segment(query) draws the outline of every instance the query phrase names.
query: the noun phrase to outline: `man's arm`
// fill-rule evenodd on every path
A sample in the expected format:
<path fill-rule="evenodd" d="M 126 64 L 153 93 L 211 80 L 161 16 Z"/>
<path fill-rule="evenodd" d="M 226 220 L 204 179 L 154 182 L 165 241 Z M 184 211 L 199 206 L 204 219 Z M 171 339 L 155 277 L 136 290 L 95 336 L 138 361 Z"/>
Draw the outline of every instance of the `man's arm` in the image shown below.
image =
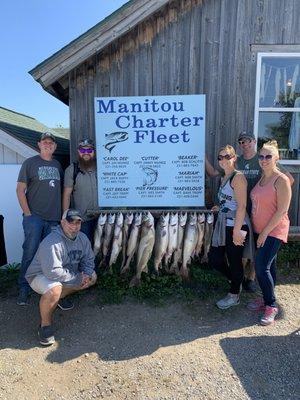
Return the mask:
<path fill-rule="evenodd" d="M 94 271 L 95 265 L 94 261 L 95 257 L 91 247 L 91 243 L 86 236 L 86 243 L 84 243 L 84 246 L 83 255 L 80 261 L 80 271 L 85 275 L 89 275 L 87 276 L 91 277 Z"/>
<path fill-rule="evenodd" d="M 25 216 L 30 216 L 31 214 L 27 200 L 26 195 L 27 184 L 23 182 L 17 182 L 17 186 L 16 191 L 18 200 L 21 208 Z"/>
<path fill-rule="evenodd" d="M 71 196 L 73 189 L 73 184 L 74 184 L 73 180 L 74 164 L 72 164 L 65 170 L 64 181 L 64 186 L 62 198 L 62 207 L 63 211 L 64 211 L 69 208 L 70 208 Z"/>
<path fill-rule="evenodd" d="M 208 160 L 206 156 L 205 157 L 205 170 L 208 176 L 212 178 L 213 177 L 220 176 L 220 172 L 214 168 L 210 162 Z"/>
<path fill-rule="evenodd" d="M 294 183 L 294 179 L 290 172 L 284 167 L 279 163 L 277 163 L 277 166 L 280 171 L 281 172 L 285 174 L 288 178 L 290 182 L 291 187 Z"/>
<path fill-rule="evenodd" d="M 63 249 L 60 243 L 50 244 L 48 240 L 41 242 L 39 249 L 39 257 L 43 274 L 49 279 L 54 281 L 63 282 L 69 282 L 75 280 L 79 274 L 70 271 L 64 267 L 63 262 Z"/>
<path fill-rule="evenodd" d="M 71 195 L 73 190 L 73 188 L 69 187 L 64 187 L 63 192 L 62 201 L 62 205 L 63 211 L 67 210 L 70 206 Z"/>

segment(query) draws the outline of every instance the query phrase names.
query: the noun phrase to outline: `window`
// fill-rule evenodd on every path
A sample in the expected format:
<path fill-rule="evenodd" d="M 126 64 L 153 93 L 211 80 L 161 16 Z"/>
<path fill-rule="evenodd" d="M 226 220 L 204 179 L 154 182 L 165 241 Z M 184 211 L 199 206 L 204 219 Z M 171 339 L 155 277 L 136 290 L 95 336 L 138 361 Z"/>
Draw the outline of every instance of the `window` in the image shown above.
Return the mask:
<path fill-rule="evenodd" d="M 258 147 L 261 147 L 262 142 L 272 139 L 277 140 L 279 148 L 280 156 L 284 164 L 300 164 L 300 53 L 258 53 L 257 58 L 257 73 L 256 88 L 255 111 L 254 132 L 258 140 Z"/>

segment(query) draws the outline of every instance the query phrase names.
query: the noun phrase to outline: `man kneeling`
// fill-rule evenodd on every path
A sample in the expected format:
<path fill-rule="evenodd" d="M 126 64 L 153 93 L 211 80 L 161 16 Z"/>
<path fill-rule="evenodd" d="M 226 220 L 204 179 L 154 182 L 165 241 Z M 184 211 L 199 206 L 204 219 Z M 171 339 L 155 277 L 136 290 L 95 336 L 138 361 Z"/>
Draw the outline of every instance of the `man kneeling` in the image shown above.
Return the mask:
<path fill-rule="evenodd" d="M 82 218 L 79 212 L 74 209 L 68 209 L 63 214 L 60 226 L 56 227 L 52 231 L 40 244 L 36 254 L 31 263 L 25 276 L 30 285 L 33 290 L 41 295 L 39 307 L 40 308 L 41 322 L 38 333 L 40 343 L 45 346 L 53 344 L 55 341 L 52 325 L 52 315 L 57 306 L 64 310 L 73 309 L 73 303 L 65 297 L 74 292 L 86 289 L 96 283 L 97 276 L 94 270 L 94 256 L 90 242 L 85 234 L 80 231 Z"/>

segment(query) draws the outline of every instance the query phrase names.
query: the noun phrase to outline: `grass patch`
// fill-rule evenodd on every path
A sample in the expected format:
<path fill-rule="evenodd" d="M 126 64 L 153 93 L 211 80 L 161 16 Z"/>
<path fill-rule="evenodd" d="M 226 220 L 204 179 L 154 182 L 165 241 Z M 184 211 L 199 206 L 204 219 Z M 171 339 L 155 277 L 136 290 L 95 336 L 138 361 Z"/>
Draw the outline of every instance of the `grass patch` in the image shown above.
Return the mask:
<path fill-rule="evenodd" d="M 140 285 L 135 287 L 130 288 L 129 283 L 133 275 L 125 277 L 120 276 L 118 266 L 115 266 L 111 274 L 104 272 L 98 273 L 99 279 L 97 285 L 100 291 L 101 302 L 111 304 L 121 303 L 126 297 L 134 299 L 140 302 L 146 302 L 155 306 L 162 306 L 172 298 L 179 299 L 186 302 L 191 302 L 198 298 L 205 299 L 215 295 L 216 291 L 223 290 L 226 285 L 226 281 L 217 273 L 209 269 L 206 265 L 192 264 L 190 267 L 190 279 L 187 281 L 182 280 L 180 276 L 172 275 L 162 272 L 157 276 L 151 273 L 147 274 L 143 273 L 141 279 Z"/>
<path fill-rule="evenodd" d="M 11 291 L 13 288 L 17 289 L 17 284 L 19 273 L 19 268 L 20 264 L 13 263 L 15 264 L 9 264 L 4 268 L 0 268 L 0 297 L 4 297 L 8 295 Z"/>

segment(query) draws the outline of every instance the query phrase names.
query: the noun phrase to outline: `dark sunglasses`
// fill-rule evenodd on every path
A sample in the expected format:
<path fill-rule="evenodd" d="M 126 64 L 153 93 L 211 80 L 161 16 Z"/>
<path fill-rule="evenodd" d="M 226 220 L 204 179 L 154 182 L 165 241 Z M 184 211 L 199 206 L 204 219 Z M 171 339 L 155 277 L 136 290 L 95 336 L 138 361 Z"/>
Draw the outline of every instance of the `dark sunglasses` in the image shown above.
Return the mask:
<path fill-rule="evenodd" d="M 247 144 L 251 142 L 253 140 L 251 139 L 243 139 L 245 140 L 240 140 L 238 141 L 239 145 Z"/>
<path fill-rule="evenodd" d="M 273 156 L 274 155 L 268 154 L 267 155 L 263 156 L 265 155 L 258 155 L 258 159 L 261 161 L 266 160 L 271 160 Z"/>
<path fill-rule="evenodd" d="M 224 159 L 229 160 L 233 158 L 233 156 L 229 154 L 225 154 L 227 155 L 222 156 L 224 155 L 218 155 L 217 157 L 218 161 L 220 161 Z"/>
<path fill-rule="evenodd" d="M 79 148 L 79 152 L 82 154 L 90 154 L 94 152 L 94 149 L 92 148 Z"/>

